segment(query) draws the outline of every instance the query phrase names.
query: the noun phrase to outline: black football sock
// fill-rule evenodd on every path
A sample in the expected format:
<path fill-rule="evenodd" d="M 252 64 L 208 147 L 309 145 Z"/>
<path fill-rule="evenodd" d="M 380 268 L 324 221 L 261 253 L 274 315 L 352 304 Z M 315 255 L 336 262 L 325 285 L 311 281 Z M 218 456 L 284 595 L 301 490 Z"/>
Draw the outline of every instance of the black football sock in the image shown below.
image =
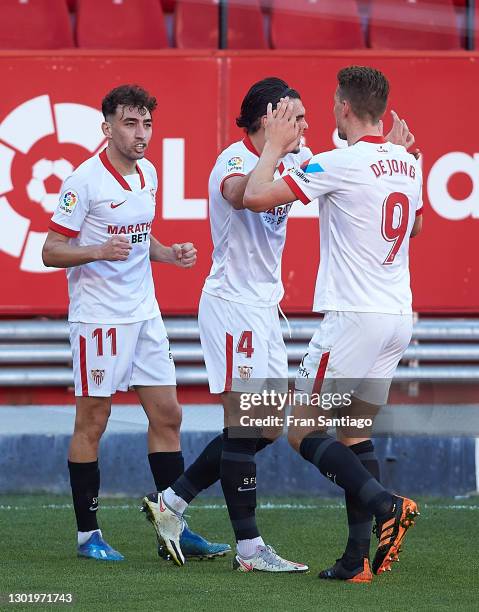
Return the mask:
<path fill-rule="evenodd" d="M 194 462 L 178 479 L 172 486 L 173 491 L 180 497 L 189 504 L 200 492 L 212 485 L 220 479 L 220 466 L 223 447 L 223 435 L 221 434 L 212 440 Z M 256 453 L 262 450 L 273 442 L 265 438 L 258 438 L 256 444 Z M 223 431 L 227 436 L 227 427 Z"/>
<path fill-rule="evenodd" d="M 220 471 L 222 487 L 228 511 L 235 535 L 236 541 L 256 538 L 260 535 L 255 521 L 256 498 L 256 472 L 255 455 L 257 444 L 257 438 L 243 438 L 235 437 L 230 427 L 227 432 L 223 434 L 223 448 Z"/>
<path fill-rule="evenodd" d="M 189 504 L 200 492 L 215 483 L 220 477 L 220 467 L 221 455 L 223 448 L 223 437 L 221 433 L 213 439 L 209 443 L 198 457 L 176 481 L 172 486 L 173 492 Z"/>
<path fill-rule="evenodd" d="M 72 491 L 73 503 L 76 519 L 78 531 L 86 532 L 99 529 L 97 521 L 98 500 L 100 483 L 100 474 L 97 460 L 93 462 L 79 463 L 68 461 L 68 467 L 70 475 L 70 482 Z"/>
<path fill-rule="evenodd" d="M 318 468 L 324 475 L 351 495 L 358 498 L 360 503 L 380 520 L 391 511 L 393 504 L 393 497 L 370 473 L 361 463 L 357 456 L 350 448 L 323 432 L 313 432 L 304 438 L 300 447 L 300 454 Z"/>
<path fill-rule="evenodd" d="M 184 459 L 181 451 L 177 451 L 173 452 L 158 452 L 150 453 L 148 456 L 150 467 L 155 483 L 157 491 L 162 491 L 172 485 L 184 471 Z"/>
<path fill-rule="evenodd" d="M 358 499 L 350 494 L 345 493 L 345 497 L 349 531 L 348 539 L 344 556 L 343 557 L 343 566 L 347 569 L 355 569 L 365 556 L 369 559 L 369 552 L 373 518 L 372 513 L 366 509 Z M 356 455 L 363 465 L 375 479 L 379 481 L 379 463 L 375 454 L 373 442 L 368 440 L 349 446 L 349 447 Z"/>

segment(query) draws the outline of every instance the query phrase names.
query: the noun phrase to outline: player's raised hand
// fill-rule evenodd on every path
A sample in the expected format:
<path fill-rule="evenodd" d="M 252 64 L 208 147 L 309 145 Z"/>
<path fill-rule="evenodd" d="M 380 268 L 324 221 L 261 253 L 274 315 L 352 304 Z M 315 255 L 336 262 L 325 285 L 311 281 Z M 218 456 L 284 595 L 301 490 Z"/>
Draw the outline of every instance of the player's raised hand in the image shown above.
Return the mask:
<path fill-rule="evenodd" d="M 394 110 L 391 110 L 391 114 L 393 121 L 393 125 L 390 131 L 386 136 L 386 140 L 394 144 L 401 145 L 408 149 L 415 143 L 415 137 L 409 129 L 406 121 L 401 119 Z"/>
<path fill-rule="evenodd" d="M 293 102 L 286 97 L 281 99 L 274 111 L 271 102 L 267 107 L 267 117 L 265 127 L 265 138 L 268 143 L 278 149 L 282 156 L 298 147 L 300 128 L 296 121 Z"/>
<path fill-rule="evenodd" d="M 180 267 L 185 268 L 189 268 L 195 265 L 197 258 L 197 250 L 192 243 L 187 242 L 179 244 L 176 243 L 171 246 L 173 252 L 174 260 L 174 264 Z"/>
<path fill-rule="evenodd" d="M 100 246 L 100 255 L 98 259 L 109 261 L 123 261 L 127 259 L 132 248 L 132 246 L 127 237 L 122 235 L 123 236 L 113 236 Z"/>

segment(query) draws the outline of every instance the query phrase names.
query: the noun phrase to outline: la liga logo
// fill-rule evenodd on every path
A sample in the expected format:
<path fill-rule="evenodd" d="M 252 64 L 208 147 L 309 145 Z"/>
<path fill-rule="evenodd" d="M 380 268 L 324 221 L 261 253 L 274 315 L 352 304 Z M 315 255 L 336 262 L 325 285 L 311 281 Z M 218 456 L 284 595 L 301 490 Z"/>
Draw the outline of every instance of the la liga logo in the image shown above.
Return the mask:
<path fill-rule="evenodd" d="M 2 118 L 0 109 L 0 253 L 17 259 L 20 270 L 34 273 L 55 272 L 55 269 L 44 267 L 41 258 L 41 251 L 46 235 L 49 219 L 58 205 L 68 214 L 72 214 L 79 197 L 74 191 L 67 191 L 59 202 L 61 184 L 80 163 L 104 147 L 105 139 L 101 129 L 102 115 L 99 110 L 87 105 L 65 101 L 52 101 L 51 96 L 46 94 L 26 100 L 11 110 Z"/>
<path fill-rule="evenodd" d="M 60 209 L 68 215 L 72 214 L 73 211 L 78 201 L 78 194 L 74 191 L 67 191 L 63 196 L 60 203 Z"/>

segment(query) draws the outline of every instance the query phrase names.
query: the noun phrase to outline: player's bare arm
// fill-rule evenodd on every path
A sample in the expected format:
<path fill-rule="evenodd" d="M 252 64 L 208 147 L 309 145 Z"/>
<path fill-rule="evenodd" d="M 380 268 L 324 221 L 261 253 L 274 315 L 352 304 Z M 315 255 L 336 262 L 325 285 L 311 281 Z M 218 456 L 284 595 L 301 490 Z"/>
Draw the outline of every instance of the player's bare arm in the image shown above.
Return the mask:
<path fill-rule="evenodd" d="M 155 262 L 168 263 L 184 268 L 190 268 L 195 265 L 197 258 L 197 250 L 191 242 L 178 244 L 176 243 L 168 247 L 159 242 L 156 238 L 150 235 L 150 260 Z"/>
<path fill-rule="evenodd" d="M 421 214 L 416 217 L 410 236 L 412 238 L 416 237 L 422 230 L 423 220 L 423 215 Z"/>
<path fill-rule="evenodd" d="M 51 230 L 49 230 L 42 252 L 42 259 L 45 266 L 50 267 L 67 268 L 85 264 L 100 260 L 113 261 L 123 261 L 127 259 L 132 247 L 128 239 L 124 236 L 114 236 L 102 244 L 81 247 L 69 244 L 70 238 Z"/>
<path fill-rule="evenodd" d="M 265 131 L 266 142 L 257 165 L 252 172 L 245 191 L 244 200 L 244 206 L 252 211 L 260 212 L 276 206 L 296 201 L 297 197 L 283 179 L 273 180 L 278 160 L 297 145 L 299 128 L 294 113 L 293 104 L 286 99 L 280 102 L 274 114 L 271 103 L 267 109 L 267 119 Z"/>
<path fill-rule="evenodd" d="M 223 184 L 222 195 L 231 205 L 236 210 L 240 210 L 244 208 L 243 199 L 247 184 L 251 173 L 244 176 L 236 176 L 226 177 Z"/>

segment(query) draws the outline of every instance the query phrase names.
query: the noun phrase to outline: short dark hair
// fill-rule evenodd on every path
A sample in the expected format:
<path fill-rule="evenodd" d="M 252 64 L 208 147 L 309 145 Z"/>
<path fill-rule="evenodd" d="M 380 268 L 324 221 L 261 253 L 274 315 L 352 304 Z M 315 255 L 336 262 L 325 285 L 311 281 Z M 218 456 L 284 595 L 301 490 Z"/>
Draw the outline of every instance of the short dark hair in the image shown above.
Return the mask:
<path fill-rule="evenodd" d="M 240 115 L 236 120 L 236 125 L 241 128 L 244 128 L 247 133 L 251 134 L 257 132 L 261 125 L 261 117 L 266 115 L 268 103 L 272 103 L 274 108 L 280 99 L 287 96 L 291 98 L 300 99 L 300 94 L 289 86 L 284 80 L 276 77 L 268 77 L 256 83 L 250 88 L 242 102 Z"/>
<path fill-rule="evenodd" d="M 370 118 L 373 122 L 377 122 L 382 116 L 386 109 L 389 91 L 389 82 L 383 73 L 373 68 L 365 66 L 350 66 L 339 71 L 337 77 L 339 89 L 338 93 L 340 100 L 348 100 L 354 113 L 359 119 L 366 120 Z"/>
<path fill-rule="evenodd" d="M 114 115 L 118 106 L 123 106 L 131 108 L 137 108 L 143 114 L 145 108 L 152 113 L 157 106 L 157 102 L 156 98 L 151 96 L 145 89 L 137 85 L 126 84 L 117 87 L 110 91 L 102 100 L 102 112 L 105 118 Z"/>

